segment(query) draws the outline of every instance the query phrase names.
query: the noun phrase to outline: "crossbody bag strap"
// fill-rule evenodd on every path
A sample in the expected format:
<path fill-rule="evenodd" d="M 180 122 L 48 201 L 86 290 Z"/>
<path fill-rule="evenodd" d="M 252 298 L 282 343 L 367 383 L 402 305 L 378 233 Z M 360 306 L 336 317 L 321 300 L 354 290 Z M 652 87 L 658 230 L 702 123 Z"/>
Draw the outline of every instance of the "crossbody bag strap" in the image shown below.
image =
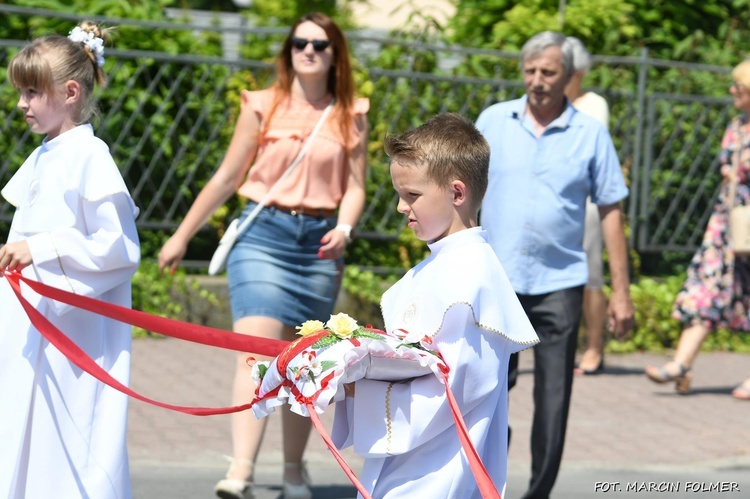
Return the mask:
<path fill-rule="evenodd" d="M 266 205 L 279 186 L 291 173 L 301 161 L 309 149 L 314 139 L 332 110 L 335 103 L 335 97 L 325 109 L 299 153 L 293 161 L 262 199 L 238 227 L 238 236 L 242 234 L 248 227 L 254 219 Z"/>

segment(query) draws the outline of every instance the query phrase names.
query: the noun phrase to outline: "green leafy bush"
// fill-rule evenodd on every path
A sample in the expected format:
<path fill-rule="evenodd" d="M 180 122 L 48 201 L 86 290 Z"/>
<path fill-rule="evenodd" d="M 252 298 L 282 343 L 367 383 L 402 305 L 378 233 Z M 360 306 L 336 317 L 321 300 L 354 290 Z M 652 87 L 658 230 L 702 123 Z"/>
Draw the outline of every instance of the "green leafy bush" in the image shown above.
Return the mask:
<path fill-rule="evenodd" d="M 203 303 L 203 307 L 211 307 L 215 309 L 221 304 L 215 294 L 205 289 L 195 280 L 190 278 L 183 268 L 179 268 L 173 275 L 167 272 L 162 275 L 159 271 L 157 262 L 153 260 L 143 260 L 132 280 L 132 309 L 142 311 L 150 314 L 197 323 L 206 324 L 206 319 L 197 317 L 193 310 L 196 299 Z M 133 327 L 133 337 L 155 336 L 154 332 L 145 330 L 139 327 Z"/>
<path fill-rule="evenodd" d="M 170 293 L 175 283 L 184 287 L 185 279 L 184 271 L 179 270 L 173 275 L 167 273 L 162 276 L 159 271 L 157 263 L 150 260 L 143 260 L 140 265 L 138 270 L 132 279 L 132 309 L 164 317 L 175 318 L 179 317 L 183 310 L 180 303 L 173 300 Z M 133 326 L 133 337 L 153 336 L 153 332 Z"/>
<path fill-rule="evenodd" d="M 631 284 L 630 290 L 635 312 L 635 326 L 628 339 L 621 342 L 612 341 L 608 343 L 607 349 L 612 352 L 661 351 L 674 346 L 679 338 L 680 328 L 679 322 L 671 318 L 672 307 L 676 296 L 684 280 L 684 275 L 670 276 L 664 279 L 656 279 L 649 277 L 642 277 L 635 283 Z"/>

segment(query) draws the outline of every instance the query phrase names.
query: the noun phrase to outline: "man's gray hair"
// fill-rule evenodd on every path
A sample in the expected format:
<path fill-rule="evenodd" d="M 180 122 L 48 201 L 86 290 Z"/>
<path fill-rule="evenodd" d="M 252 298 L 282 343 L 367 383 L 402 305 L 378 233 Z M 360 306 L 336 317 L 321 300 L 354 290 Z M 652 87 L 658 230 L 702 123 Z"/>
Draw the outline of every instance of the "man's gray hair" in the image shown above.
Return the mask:
<path fill-rule="evenodd" d="M 574 57 L 572 44 L 570 43 L 569 38 L 559 32 L 546 31 L 537 34 L 530 38 L 523 46 L 521 52 L 521 66 L 526 60 L 534 58 L 540 55 L 542 51 L 551 46 L 556 46 L 560 48 L 562 53 L 562 65 L 566 76 L 571 76 L 574 72 Z"/>
<path fill-rule="evenodd" d="M 574 71 L 583 73 L 585 75 L 590 71 L 592 64 L 592 58 L 590 53 L 579 39 L 575 37 L 569 36 L 567 40 L 569 44 L 571 44 L 573 52 L 573 63 Z"/>

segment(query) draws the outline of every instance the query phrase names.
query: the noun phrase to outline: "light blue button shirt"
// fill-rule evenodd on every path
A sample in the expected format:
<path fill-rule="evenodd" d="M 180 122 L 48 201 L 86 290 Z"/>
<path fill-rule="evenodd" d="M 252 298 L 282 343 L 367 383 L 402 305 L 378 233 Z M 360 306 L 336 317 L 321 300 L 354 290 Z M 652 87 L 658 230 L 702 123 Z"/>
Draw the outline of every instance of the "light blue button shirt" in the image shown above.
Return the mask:
<path fill-rule="evenodd" d="M 590 195 L 594 203 L 604 206 L 618 203 L 629 195 L 609 132 L 599 122 L 568 105 L 563 114 L 550 124 L 541 136 L 537 137 L 531 120 L 525 113 L 527 99 L 525 95 L 521 99 L 495 104 L 480 114 L 476 126 L 490 144 L 491 152 L 488 189 L 483 201 L 480 215 L 481 225 L 487 230 L 490 243 L 505 269 L 515 291 L 521 294 L 537 295 L 582 285 L 589 280 L 585 253 L 582 247 L 586 198 Z"/>

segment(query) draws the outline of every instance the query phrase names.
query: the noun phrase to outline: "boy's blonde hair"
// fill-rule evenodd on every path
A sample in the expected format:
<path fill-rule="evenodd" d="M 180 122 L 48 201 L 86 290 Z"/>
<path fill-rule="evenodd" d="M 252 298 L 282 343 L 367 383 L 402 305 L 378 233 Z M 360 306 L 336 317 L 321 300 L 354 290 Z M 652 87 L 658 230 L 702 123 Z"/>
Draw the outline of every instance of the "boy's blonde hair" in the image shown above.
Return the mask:
<path fill-rule="evenodd" d="M 417 128 L 397 136 L 387 136 L 385 140 L 385 153 L 393 160 L 404 166 L 412 166 L 425 167 L 425 175 L 439 186 L 447 188 L 453 180 L 460 180 L 467 186 L 469 205 L 474 212 L 478 211 L 487 188 L 490 153 L 490 149 L 487 142 L 471 121 L 457 114 L 446 113 L 435 116 Z"/>
<path fill-rule="evenodd" d="M 97 112 L 92 97 L 95 84 L 103 86 L 107 83 L 102 69 L 97 62 L 97 56 L 83 43 L 73 41 L 66 36 L 56 35 L 49 35 L 35 39 L 19 51 L 13 58 L 8 66 L 7 75 L 9 81 L 17 89 L 33 88 L 45 94 L 53 94 L 59 85 L 71 80 L 78 82 L 81 89 L 81 96 L 75 119 L 76 124 L 86 123 Z M 109 31 L 101 29 L 93 22 L 85 21 L 78 25 L 82 30 L 106 41 Z"/>

